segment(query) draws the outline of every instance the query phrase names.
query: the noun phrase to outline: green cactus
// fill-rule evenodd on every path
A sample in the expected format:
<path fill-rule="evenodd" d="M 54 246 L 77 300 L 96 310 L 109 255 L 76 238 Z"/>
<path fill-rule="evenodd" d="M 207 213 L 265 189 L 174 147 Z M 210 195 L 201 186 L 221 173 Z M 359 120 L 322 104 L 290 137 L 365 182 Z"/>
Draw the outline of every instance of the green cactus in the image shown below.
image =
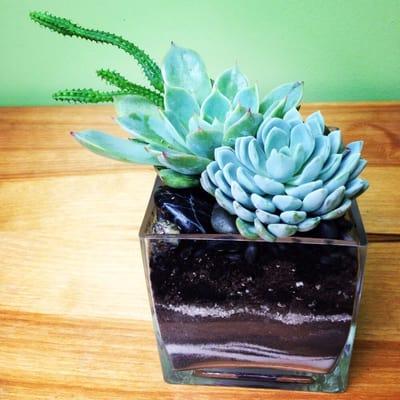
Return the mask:
<path fill-rule="evenodd" d="M 109 84 L 115 86 L 125 93 L 118 93 L 115 95 L 124 94 L 130 94 L 139 95 L 146 98 L 156 105 L 156 106 L 163 107 L 164 100 L 162 95 L 157 92 L 131 82 L 117 72 L 106 69 L 101 69 L 96 72 L 99 77 Z"/>
<path fill-rule="evenodd" d="M 114 96 L 126 94 L 122 91 L 116 91 L 106 92 L 90 89 L 67 89 L 65 90 L 61 90 L 53 94 L 52 96 L 55 100 L 62 101 L 80 103 L 97 103 L 108 102 L 113 101 Z"/>
<path fill-rule="evenodd" d="M 67 19 L 54 16 L 48 13 L 35 11 L 30 13 L 31 19 L 39 24 L 63 35 L 68 36 L 73 36 L 101 43 L 110 44 L 115 46 L 123 50 L 127 53 L 134 57 L 142 68 L 144 73 L 151 84 L 154 88 L 160 91 L 163 91 L 163 83 L 160 69 L 156 63 L 141 49 L 131 42 L 117 35 L 102 31 L 84 28 L 74 23 Z"/>
<path fill-rule="evenodd" d="M 237 216 L 236 225 L 242 235 L 252 239 L 260 237 L 268 241 L 273 241 L 278 237 L 288 237 L 298 232 L 305 232 L 315 228 L 321 220 L 335 219 L 344 215 L 351 205 L 351 200 L 366 190 L 369 186 L 367 181 L 357 177 L 366 166 L 366 161 L 361 158 L 362 142 L 353 142 L 344 147 L 342 143 L 340 130 L 335 130 L 324 136 L 325 124 L 321 113 L 317 112 L 308 117 L 304 123 L 297 109 L 291 108 L 282 118 L 266 118 L 259 128 L 256 137 L 243 137 L 236 140 L 234 149 L 223 146 L 215 150 L 215 159 L 202 174 L 201 181 L 203 189 L 214 195 L 218 203 L 230 213 Z"/>
<path fill-rule="evenodd" d="M 103 136 L 93 131 L 76 133 L 75 138 L 83 145 L 93 151 L 100 148 L 103 155 L 129 162 L 142 163 L 142 152 L 146 151 L 153 156 L 152 160 L 165 184 L 174 187 L 187 187 L 199 185 L 199 176 L 214 158 L 214 150 L 222 145 L 233 146 L 237 138 L 245 136 L 254 136 L 264 118 L 282 117 L 286 106 L 298 106 L 302 96 L 302 82 L 283 85 L 272 92 L 260 103 L 257 87 L 249 85 L 246 77 L 235 67 L 224 72 L 212 84 L 202 60 L 198 54 L 191 50 L 181 48 L 173 44 L 164 61 L 162 69 L 165 90 L 164 97 L 164 110 L 152 103 L 148 97 L 129 95 L 116 95 L 114 100 L 117 112 L 116 122 L 136 140 L 135 148 L 140 150 L 137 160 L 132 145 L 128 155 L 114 154 L 114 148 L 107 149 Z M 109 82 L 125 90 L 130 86 L 119 74 L 102 70 L 100 74 Z M 113 140 L 110 135 L 107 140 L 108 145 Z M 264 115 L 258 111 L 263 105 Z"/>

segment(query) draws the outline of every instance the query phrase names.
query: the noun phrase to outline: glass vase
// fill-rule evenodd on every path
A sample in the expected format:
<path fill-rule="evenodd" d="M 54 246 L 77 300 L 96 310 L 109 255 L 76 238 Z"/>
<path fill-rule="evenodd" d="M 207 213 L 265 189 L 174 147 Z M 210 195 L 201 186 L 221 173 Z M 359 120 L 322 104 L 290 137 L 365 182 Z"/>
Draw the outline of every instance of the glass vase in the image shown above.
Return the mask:
<path fill-rule="evenodd" d="M 344 391 L 347 385 L 349 368 L 355 335 L 363 279 L 367 242 L 359 211 L 355 200 L 346 216 L 337 220 L 321 223 L 319 227 L 310 232 L 269 243 L 261 240 L 248 240 L 239 235 L 217 234 L 156 234 L 151 231 L 156 217 L 156 210 L 153 199 L 154 189 L 140 231 L 141 247 L 154 327 L 165 382 L 173 383 L 276 388 L 294 390 L 333 392 Z"/>

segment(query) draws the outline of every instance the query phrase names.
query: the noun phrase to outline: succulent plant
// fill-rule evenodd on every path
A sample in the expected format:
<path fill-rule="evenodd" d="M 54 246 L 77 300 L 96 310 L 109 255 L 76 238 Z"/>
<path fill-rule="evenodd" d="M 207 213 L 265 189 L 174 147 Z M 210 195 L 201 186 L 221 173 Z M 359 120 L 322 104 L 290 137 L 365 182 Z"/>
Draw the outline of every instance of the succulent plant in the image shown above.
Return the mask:
<path fill-rule="evenodd" d="M 54 98 L 58 100 L 95 103 L 99 102 L 114 101 L 117 111 L 117 123 L 133 137 L 129 139 L 122 139 L 92 130 L 72 134 L 81 144 L 97 154 L 122 161 L 154 165 L 164 183 L 171 187 L 182 188 L 199 185 L 199 176 L 213 159 L 215 149 L 221 145 L 234 146 L 236 138 L 244 136 L 254 136 L 264 118 L 282 117 L 285 111 L 298 106 L 302 98 L 303 82 L 295 82 L 282 85 L 272 91 L 260 102 L 256 85 L 250 86 L 248 80 L 236 67 L 226 70 L 213 82 L 208 76 L 204 62 L 195 51 L 172 45 L 161 68 L 142 50 L 132 43 L 114 34 L 82 27 L 64 18 L 60 18 L 43 12 L 33 12 L 29 15 L 36 22 L 56 32 L 97 42 L 115 45 L 134 57 L 141 66 L 154 90 L 130 82 L 119 73 L 106 69 L 97 70 L 97 75 L 110 84 L 116 86 L 117 90 L 109 92 L 87 89 L 62 90 L 54 94 Z"/>
<path fill-rule="evenodd" d="M 237 137 L 254 136 L 264 117 L 279 116 L 283 115 L 285 107 L 289 105 L 297 106 L 302 96 L 302 82 L 284 85 L 276 89 L 260 104 L 256 86 L 250 86 L 245 76 L 235 67 L 224 72 L 212 84 L 202 60 L 196 52 L 173 45 L 164 60 L 162 68 L 164 83 L 164 111 L 158 108 L 148 100 L 138 96 L 115 96 L 115 103 L 117 111 L 117 121 L 121 127 L 133 136 L 133 140 L 125 143 L 125 150 L 132 148 L 132 152 L 124 160 L 141 163 L 145 161 L 158 167 L 160 177 L 169 186 L 182 188 L 199 185 L 199 176 L 214 158 L 214 150 L 222 145 L 233 146 Z M 109 143 L 114 139 L 96 132 L 90 131 L 75 134 L 76 139 L 95 152 L 101 147 L 103 155 L 118 158 L 108 144 L 104 146 L 105 137 Z M 140 151 L 133 149 L 134 144 Z M 264 110 L 264 115 L 259 112 Z"/>
<path fill-rule="evenodd" d="M 260 126 L 255 137 L 241 137 L 236 140 L 234 149 L 226 146 L 219 147 L 215 152 L 215 161 L 211 162 L 201 176 L 202 187 L 214 196 L 219 204 L 230 213 L 237 216 L 236 223 L 238 230 L 243 236 L 253 239 L 259 237 L 268 241 L 273 241 L 278 237 L 287 237 L 299 232 L 305 232 L 315 228 L 323 220 L 330 220 L 344 215 L 351 205 L 351 199 L 359 195 L 368 188 L 368 182 L 357 177 L 366 165 L 366 161 L 361 159 L 362 141 L 353 142 L 343 147 L 340 130 L 335 130 L 324 136 L 325 125 L 324 119 L 320 112 L 313 113 L 304 121 L 296 109 L 292 108 L 281 118 L 266 118 Z"/>

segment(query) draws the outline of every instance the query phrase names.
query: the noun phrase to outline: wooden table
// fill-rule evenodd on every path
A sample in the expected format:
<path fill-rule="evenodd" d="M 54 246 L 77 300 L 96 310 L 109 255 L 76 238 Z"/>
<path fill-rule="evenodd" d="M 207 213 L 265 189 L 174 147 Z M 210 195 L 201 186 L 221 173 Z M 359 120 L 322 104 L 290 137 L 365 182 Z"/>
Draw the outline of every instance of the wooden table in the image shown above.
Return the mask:
<path fill-rule="evenodd" d="M 0 108 L 0 399 L 214 399 L 308 399 L 327 395 L 280 391 L 213 387 L 167 385 L 162 379 L 151 322 L 139 249 L 138 231 L 155 175 L 151 169 L 111 161 L 89 153 L 70 138 L 68 131 L 94 127 L 117 134 L 118 130 L 112 120 L 112 107 L 65 107 Z M 366 143 L 364 154 L 370 163 L 364 175 L 371 182 L 371 188 L 358 200 L 370 240 L 365 287 L 348 391 L 334 399 L 400 399 L 399 367 L 400 355 L 400 103 L 359 103 L 355 104 L 315 104 L 304 106 L 304 113 L 320 108 L 325 113 L 328 124 L 342 127 L 346 141 L 361 137 Z"/>

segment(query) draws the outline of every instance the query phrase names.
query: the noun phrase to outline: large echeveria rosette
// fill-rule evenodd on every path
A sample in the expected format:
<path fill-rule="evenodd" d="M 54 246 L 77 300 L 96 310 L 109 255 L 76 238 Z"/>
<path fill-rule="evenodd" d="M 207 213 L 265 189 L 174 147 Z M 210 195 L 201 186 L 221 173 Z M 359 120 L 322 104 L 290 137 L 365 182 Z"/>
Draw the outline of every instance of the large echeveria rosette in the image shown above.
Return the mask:
<path fill-rule="evenodd" d="M 313 113 L 304 123 L 297 109 L 292 108 L 282 118 L 266 118 L 258 129 L 256 137 L 244 137 L 236 140 L 234 149 L 224 146 L 215 150 L 215 159 L 202 174 L 201 181 L 203 188 L 214 196 L 219 204 L 230 213 L 237 216 L 236 224 L 239 231 L 243 236 L 253 239 L 259 237 L 269 241 L 314 229 L 323 220 L 335 219 L 344 215 L 351 205 L 351 200 L 368 188 L 368 181 L 357 178 L 367 163 L 361 158 L 362 142 L 358 141 L 343 147 L 340 130 L 335 130 L 324 136 L 325 122 L 320 112 Z"/>
<path fill-rule="evenodd" d="M 302 82 L 288 83 L 275 88 L 260 102 L 257 85 L 249 85 L 248 79 L 235 67 L 226 70 L 213 81 L 209 78 L 204 62 L 195 51 L 172 45 L 164 60 L 161 70 L 163 79 L 164 95 L 164 107 L 160 108 L 144 97 L 136 95 L 115 96 L 118 124 L 132 136 L 128 139 L 117 138 L 97 131 L 87 131 L 76 133 L 75 138 L 82 144 L 93 152 L 122 161 L 154 165 L 165 185 L 181 188 L 199 185 L 199 176 L 214 159 L 214 150 L 222 145 L 233 146 L 238 137 L 255 136 L 258 128 L 264 119 L 274 116 L 282 117 L 286 110 L 298 106 L 302 98 L 303 86 Z"/>

